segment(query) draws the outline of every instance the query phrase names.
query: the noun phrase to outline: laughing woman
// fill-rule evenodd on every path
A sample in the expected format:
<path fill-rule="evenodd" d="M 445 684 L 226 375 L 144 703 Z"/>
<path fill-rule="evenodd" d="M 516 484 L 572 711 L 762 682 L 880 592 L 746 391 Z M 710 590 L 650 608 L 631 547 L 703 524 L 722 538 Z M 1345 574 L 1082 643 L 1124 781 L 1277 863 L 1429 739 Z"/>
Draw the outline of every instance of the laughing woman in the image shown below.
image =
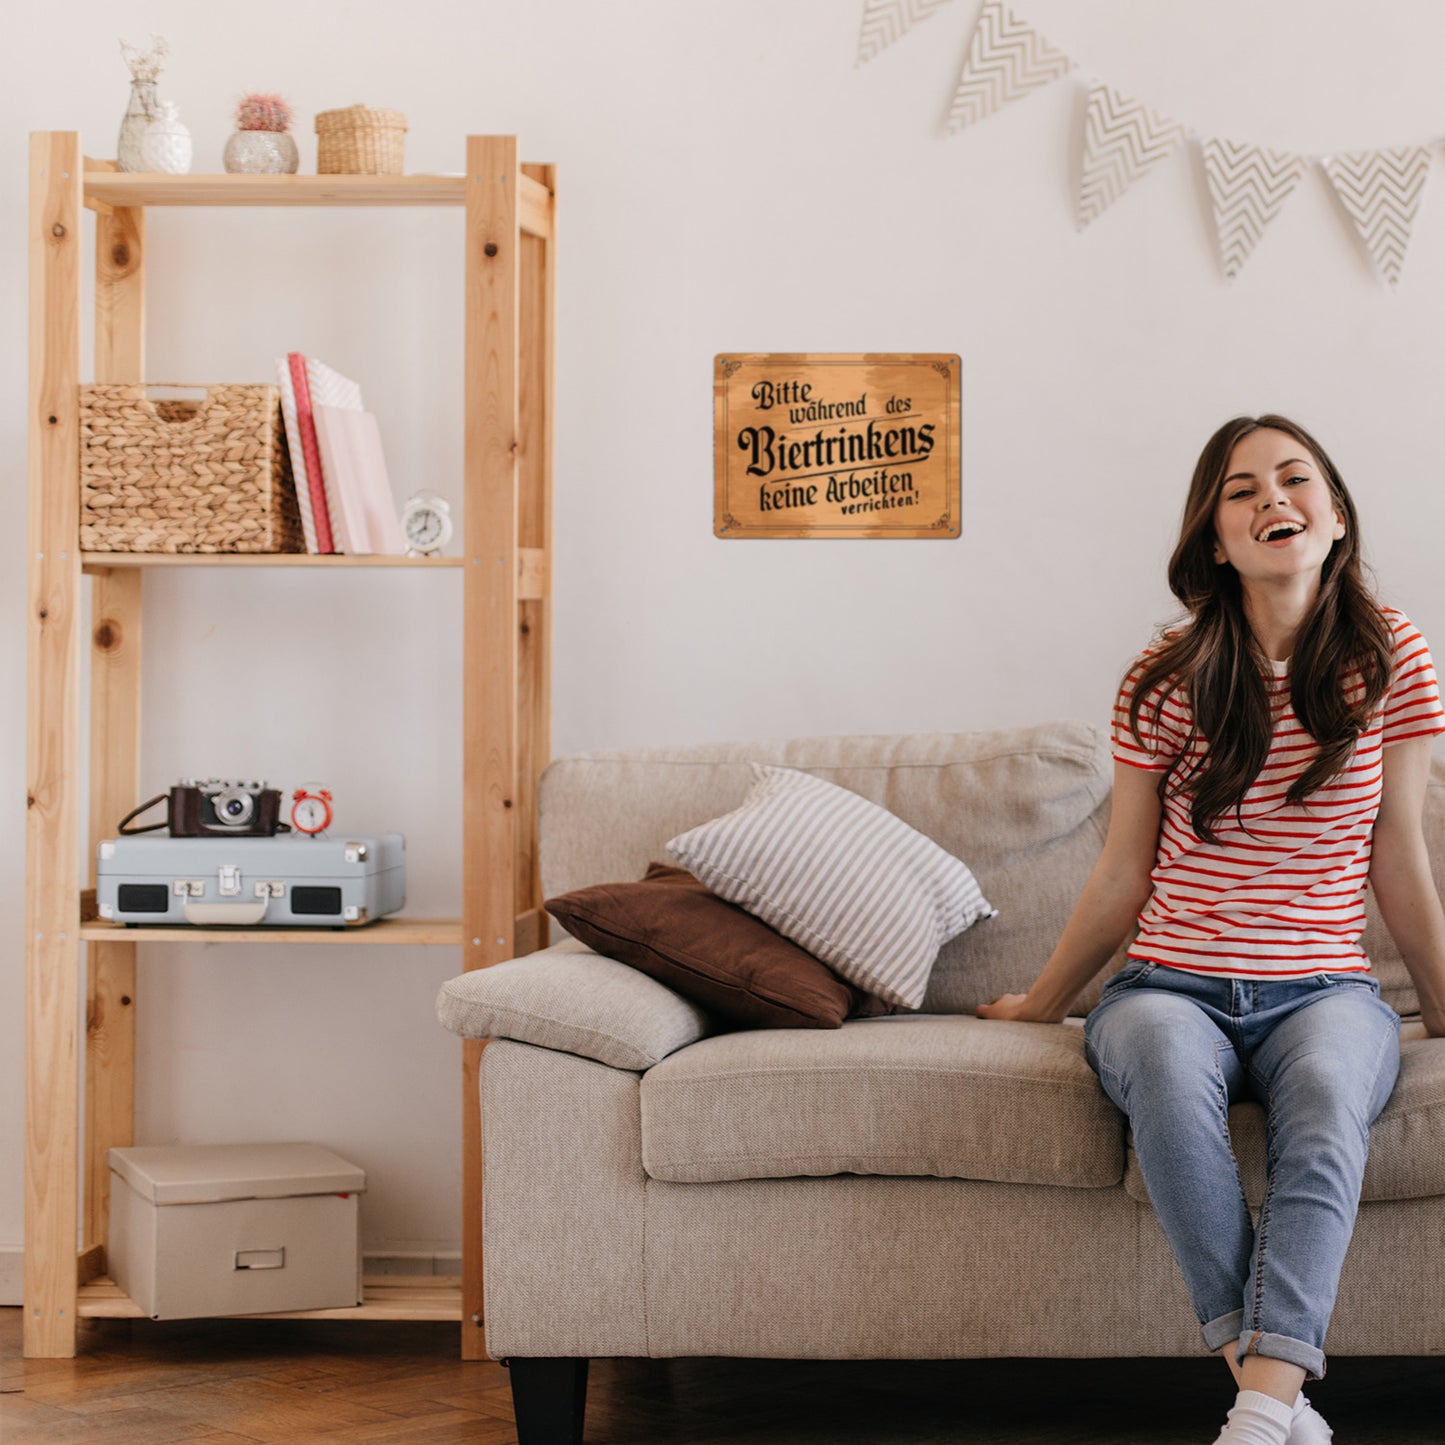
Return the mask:
<path fill-rule="evenodd" d="M 1356 510 L 1334 465 L 1304 429 L 1273 415 L 1230 421 L 1209 440 L 1196 467 L 1168 580 L 1190 617 L 1137 658 L 1124 680 L 1114 714 L 1114 803 L 1105 848 L 1056 949 L 1027 995 L 1005 995 L 977 1011 L 981 1018 L 1057 1021 L 1138 922 L 1127 965 L 1107 985 L 1085 1024 L 1086 1055 L 1107 1094 L 1128 1117 L 1147 1191 L 1183 1275 L 1208 1348 L 1223 1351 L 1240 1391 L 1215 1445 L 1317 1445 L 1331 1432 L 1299 1391 L 1326 1371 L 1323 1347 L 1359 1202 L 1370 1125 L 1388 1101 L 1399 1067 L 1399 1015 L 1384 1003 L 1360 944 L 1367 881 L 1416 986 L 1428 1035 L 1445 1037 L 1445 920 L 1427 859 L 1421 820 L 1434 736 L 1445 729 L 1437 680 L 1424 638 L 1402 614 L 1375 601 L 1362 580 Z M 1252 1097 L 1267 1108 L 1267 1186 L 1256 1224 L 1252 1224 L 1228 1137 L 1228 1104 Z"/>

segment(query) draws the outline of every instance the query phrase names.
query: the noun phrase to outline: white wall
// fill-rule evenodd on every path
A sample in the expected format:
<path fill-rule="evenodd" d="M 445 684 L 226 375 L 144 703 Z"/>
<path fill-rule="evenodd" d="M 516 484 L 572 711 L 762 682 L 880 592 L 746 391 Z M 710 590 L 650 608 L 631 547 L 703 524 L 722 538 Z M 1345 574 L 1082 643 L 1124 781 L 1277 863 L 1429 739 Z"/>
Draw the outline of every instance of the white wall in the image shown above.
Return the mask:
<path fill-rule="evenodd" d="M 1080 73 L 952 138 L 941 127 L 979 0 L 959 0 L 860 70 L 855 0 L 635 0 L 462 4 L 255 0 L 243 8 L 76 0 L 11 17 L 12 66 L 0 103 L 0 335 L 0 490 L 12 518 L 0 541 L 0 764 L 9 805 L 0 823 L 0 966 L 0 1255 L 22 1238 L 21 1185 L 26 131 L 76 128 L 90 154 L 109 155 L 128 86 L 114 38 L 166 34 L 172 54 L 161 84 L 196 134 L 198 170 L 217 170 L 232 98 L 246 88 L 280 89 L 300 106 L 303 168 L 314 167 L 311 114 L 360 99 L 409 114 L 408 169 L 459 170 L 465 133 L 517 132 L 526 158 L 559 163 L 562 189 L 558 333 L 555 744 L 558 752 L 665 741 L 1002 726 L 1064 716 L 1101 721 L 1120 667 L 1171 609 L 1162 573 L 1193 459 L 1213 426 L 1239 411 L 1283 409 L 1317 431 L 1353 485 L 1384 594 L 1445 640 L 1445 594 L 1434 559 L 1445 515 L 1438 421 L 1445 286 L 1445 201 L 1437 171 L 1397 295 L 1382 287 L 1319 172 L 1312 173 L 1233 286 L 1221 280 L 1196 149 L 1177 155 L 1080 235 L 1073 226 Z M 147 579 L 143 787 L 151 793 L 195 771 L 330 781 L 343 825 L 397 827 L 409 836 L 413 910 L 455 914 L 459 748 L 454 575 L 193 574 Z M 368 1167 L 367 1249 L 454 1250 L 459 1234 L 457 1045 L 431 1019 L 435 987 L 459 965 L 446 951 L 174 946 L 141 949 L 139 1131 L 146 1142 L 316 1136 Z M 447 213 L 152 212 L 149 222 L 149 375 L 158 380 L 266 380 L 275 353 L 300 347 L 360 378 L 381 420 L 397 490 L 460 491 L 460 218 Z M 955 542 L 722 542 L 712 536 L 712 356 L 728 351 L 957 351 L 963 358 L 963 536 Z M 1017 9 L 1086 68 L 1201 131 L 1310 153 L 1423 142 L 1445 129 L 1438 79 L 1445 10 L 1414 0 L 1369 15 L 1342 0 L 1139 7 L 1128 0 L 1018 0 Z"/>

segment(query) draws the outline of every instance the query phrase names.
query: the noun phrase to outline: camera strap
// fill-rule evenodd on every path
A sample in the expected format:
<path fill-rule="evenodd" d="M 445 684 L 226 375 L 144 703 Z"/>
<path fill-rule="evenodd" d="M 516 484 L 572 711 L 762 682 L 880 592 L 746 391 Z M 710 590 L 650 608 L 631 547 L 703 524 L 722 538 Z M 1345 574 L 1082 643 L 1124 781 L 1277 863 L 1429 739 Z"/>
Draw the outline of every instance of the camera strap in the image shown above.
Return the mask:
<path fill-rule="evenodd" d="M 135 808 L 123 818 L 118 826 L 118 832 L 123 835 L 133 835 L 167 828 L 170 822 L 169 809 L 164 821 L 143 826 L 133 827 L 128 826 L 133 820 L 156 805 L 168 802 L 168 794 L 163 792 Z"/>

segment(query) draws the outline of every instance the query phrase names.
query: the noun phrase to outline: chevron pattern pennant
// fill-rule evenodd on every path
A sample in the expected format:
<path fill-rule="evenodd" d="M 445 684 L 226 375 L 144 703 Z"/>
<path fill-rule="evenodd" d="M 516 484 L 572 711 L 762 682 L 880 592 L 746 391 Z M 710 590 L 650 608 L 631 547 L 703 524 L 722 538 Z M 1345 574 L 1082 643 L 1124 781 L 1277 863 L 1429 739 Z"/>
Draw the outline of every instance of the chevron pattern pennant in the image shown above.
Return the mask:
<path fill-rule="evenodd" d="M 1079 228 L 1086 226 L 1113 203 L 1137 179 L 1169 156 L 1182 144 L 1188 133 L 1185 127 L 1154 112 L 1106 84 L 1096 82 L 1091 86 L 1085 125 L 1085 142 L 1079 203 Z"/>
<path fill-rule="evenodd" d="M 874 57 L 904 34 L 915 24 L 945 4 L 949 0 L 865 0 L 860 32 L 858 58 L 856 64 L 861 65 Z"/>
<path fill-rule="evenodd" d="M 1397 286 L 1428 174 L 1431 148 L 1419 146 L 1324 157 L 1320 162 L 1346 210 L 1351 217 L 1383 278 L 1392 287 Z"/>
<path fill-rule="evenodd" d="M 1274 220 L 1307 170 L 1304 158 L 1252 145 L 1213 138 L 1203 140 L 1203 157 L 1223 268 L 1227 279 L 1233 280 L 1268 226 Z"/>
<path fill-rule="evenodd" d="M 1050 44 L 1026 22 L 1018 20 L 1002 0 L 985 0 L 948 115 L 947 130 L 952 133 L 989 115 L 1007 103 L 1064 75 L 1073 66 L 1070 59 Z"/>

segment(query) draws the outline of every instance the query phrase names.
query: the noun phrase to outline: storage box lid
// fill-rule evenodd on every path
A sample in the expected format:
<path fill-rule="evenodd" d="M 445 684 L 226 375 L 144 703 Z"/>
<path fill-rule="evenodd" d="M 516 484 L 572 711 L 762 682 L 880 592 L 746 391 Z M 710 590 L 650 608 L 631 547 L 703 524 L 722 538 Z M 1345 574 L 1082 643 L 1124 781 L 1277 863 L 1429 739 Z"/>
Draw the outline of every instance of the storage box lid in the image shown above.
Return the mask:
<path fill-rule="evenodd" d="M 365 1172 L 326 1148 L 309 1142 L 235 1145 L 126 1147 L 108 1150 L 108 1165 L 141 1197 L 156 1205 L 207 1203 L 252 1198 L 274 1198 L 335 1193 L 357 1193 L 365 1191 Z"/>

